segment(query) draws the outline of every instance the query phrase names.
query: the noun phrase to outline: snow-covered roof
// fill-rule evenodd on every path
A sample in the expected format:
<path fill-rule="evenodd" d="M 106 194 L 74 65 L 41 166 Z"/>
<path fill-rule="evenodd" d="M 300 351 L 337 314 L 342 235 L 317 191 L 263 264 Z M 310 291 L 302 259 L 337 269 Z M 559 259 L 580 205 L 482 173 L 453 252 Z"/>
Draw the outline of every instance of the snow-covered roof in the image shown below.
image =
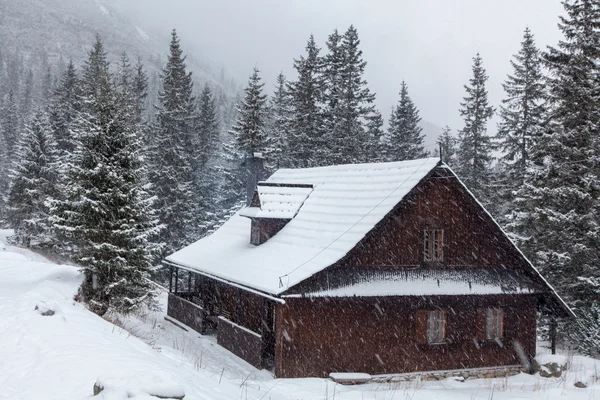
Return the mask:
<path fill-rule="evenodd" d="M 340 285 L 323 288 L 319 290 L 309 290 L 305 293 L 296 293 L 286 294 L 282 297 L 361 297 L 445 295 L 481 295 L 504 294 L 528 294 L 541 293 L 546 291 L 522 273 L 501 269 L 492 269 L 434 270 L 417 268 L 412 270 L 368 271 L 362 271 L 358 275 L 352 274 L 349 280 Z"/>
<path fill-rule="evenodd" d="M 312 185 L 313 189 L 300 207 L 296 216 L 278 233 L 260 247 L 250 244 L 250 220 L 237 213 L 211 235 L 192 244 L 167 257 L 167 261 L 189 269 L 205 273 L 264 292 L 277 295 L 336 262 L 344 256 L 430 172 L 439 164 L 439 158 L 427 158 L 416 160 L 387 163 L 357 164 L 299 169 L 280 169 L 267 179 L 267 184 Z"/>
<path fill-rule="evenodd" d="M 257 191 L 260 203 L 260 207 L 248 207 L 240 211 L 241 216 L 253 218 L 265 218 L 292 219 L 298 212 L 304 202 L 308 197 L 314 188 L 309 185 L 292 186 L 288 185 L 270 185 L 266 183 L 259 183 L 257 186 Z"/>

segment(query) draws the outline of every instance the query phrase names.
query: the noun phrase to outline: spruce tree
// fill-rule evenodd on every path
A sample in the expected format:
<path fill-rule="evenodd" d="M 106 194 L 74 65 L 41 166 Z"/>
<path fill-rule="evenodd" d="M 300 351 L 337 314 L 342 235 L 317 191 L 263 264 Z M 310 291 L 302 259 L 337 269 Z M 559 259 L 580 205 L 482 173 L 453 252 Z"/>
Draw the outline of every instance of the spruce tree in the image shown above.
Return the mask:
<path fill-rule="evenodd" d="M 218 167 L 215 162 L 215 158 L 219 143 L 219 133 L 220 127 L 215 100 L 211 88 L 207 85 L 205 85 L 199 97 L 198 136 L 198 143 L 197 147 L 198 155 L 197 159 L 199 174 L 197 174 L 200 201 L 199 208 L 201 234 L 205 234 L 218 223 L 219 211 L 217 208 L 217 192 L 219 183 L 218 176 Z"/>
<path fill-rule="evenodd" d="M 600 252 L 597 234 L 600 230 L 599 217 L 600 175 L 598 160 L 600 131 L 600 99 L 598 90 L 600 73 L 600 10 L 595 1 L 578 0 L 563 3 L 567 15 L 562 17 L 559 26 L 565 38 L 543 55 L 550 74 L 547 82 L 548 92 L 549 123 L 545 125 L 530 154 L 530 160 L 522 189 L 517 193 L 516 200 L 519 213 L 513 216 L 509 228 L 526 252 L 549 280 L 560 292 L 581 317 L 591 312 L 593 299 L 597 299 L 600 282 Z"/>
<path fill-rule="evenodd" d="M 198 207 L 199 203 L 195 172 L 196 158 L 195 138 L 196 118 L 196 101 L 193 95 L 193 85 L 191 73 L 187 69 L 177 33 L 173 31 L 167 64 L 162 71 L 162 89 L 159 94 L 156 116 L 156 125 L 153 129 L 154 138 L 150 152 L 150 178 L 153 193 L 158 199 L 155 205 L 161 224 L 165 226 L 160 238 L 166 244 L 165 253 L 173 252 L 187 245 L 198 237 L 199 223 Z"/>
<path fill-rule="evenodd" d="M 73 244 L 73 258 L 83 268 L 84 278 L 80 291 L 81 297 L 93 311 L 101 315 L 110 310 L 129 312 L 152 300 L 154 293 L 147 279 L 149 268 L 160 247 L 150 241 L 158 232 L 160 227 L 152 212 L 152 201 L 143 188 L 144 167 L 141 156 L 141 140 L 137 127 L 132 123 L 131 108 L 127 100 L 117 89 L 113 83 L 102 42 L 98 38 L 84 66 L 82 76 L 82 97 L 83 110 L 79 113 L 74 131 L 77 146 L 71 158 L 66 198 L 53 204 L 53 218 L 56 228 Z"/>
<path fill-rule="evenodd" d="M 368 136 L 366 149 L 365 153 L 367 157 L 364 161 L 369 162 L 380 162 L 385 161 L 385 143 L 384 139 L 385 135 L 383 128 L 384 122 L 381 114 L 378 110 L 374 109 L 372 114 L 369 118 L 367 124 L 367 130 Z"/>
<path fill-rule="evenodd" d="M 328 144 L 330 154 L 326 162 L 330 164 L 361 162 L 367 161 L 368 154 L 363 150 L 369 146 L 368 120 L 373 117 L 375 110 L 373 105 L 375 97 L 370 91 L 364 78 L 364 70 L 367 64 L 362 57 L 362 52 L 359 48 L 360 42 L 357 31 L 352 24 L 343 35 L 340 47 L 343 55 L 343 63 L 340 74 L 339 100 L 335 111 L 335 125 L 332 132 L 328 132 Z"/>
<path fill-rule="evenodd" d="M 544 77 L 541 70 L 542 62 L 539 51 L 535 45 L 534 37 L 530 30 L 526 27 L 520 49 L 511 62 L 514 71 L 503 84 L 506 97 L 502 102 L 499 113 L 498 133 L 499 147 L 503 154 L 500 160 L 503 162 L 509 179 L 508 185 L 511 190 L 520 187 L 523 182 L 523 176 L 527 168 L 531 150 L 535 145 L 534 141 L 540 136 L 543 120 L 546 116 L 545 104 Z"/>
<path fill-rule="evenodd" d="M 338 125 L 340 114 L 341 95 L 343 78 L 342 74 L 345 66 L 345 58 L 344 49 L 342 45 L 343 36 L 335 29 L 326 42 L 327 53 L 322 58 L 323 98 L 323 109 L 322 113 L 323 129 L 328 141 L 340 134 L 337 130 L 342 129 Z"/>
<path fill-rule="evenodd" d="M 13 160 L 13 155 L 15 154 L 15 150 L 19 141 L 19 137 L 20 121 L 16 96 L 12 90 L 5 96 L 3 107 L 0 111 L 0 123 L 2 126 L 2 132 L 4 137 L 4 141 L 9 159 Z"/>
<path fill-rule="evenodd" d="M 385 141 L 386 145 L 385 153 L 387 161 L 399 161 L 417 159 L 427 156 L 423 145 L 424 137 L 422 134 L 422 129 L 419 124 L 421 120 L 418 110 L 408 95 L 408 89 L 404 80 L 401 85 L 400 97 L 399 102 L 393 110 L 389 121 L 389 125 Z"/>
<path fill-rule="evenodd" d="M 71 60 L 68 64 L 51 96 L 49 110 L 49 118 L 60 158 L 65 162 L 65 158 L 74 151 L 75 145 L 71 133 L 76 116 L 81 109 L 81 98 L 79 82 L 76 69 Z"/>
<path fill-rule="evenodd" d="M 9 173 L 9 169 L 10 165 L 5 138 L 2 131 L 2 127 L 0 124 L 0 227 L 7 227 L 6 218 L 6 198 L 7 198 L 10 180 Z"/>
<path fill-rule="evenodd" d="M 287 140 L 286 133 L 290 130 L 291 112 L 290 96 L 287 90 L 287 81 L 282 72 L 277 77 L 274 93 L 270 100 L 268 127 L 268 135 L 271 139 L 271 151 L 270 156 L 267 160 L 269 166 L 272 170 L 289 165 L 288 155 Z"/>
<path fill-rule="evenodd" d="M 320 49 L 316 44 L 311 34 L 306 47 L 306 55 L 294 61 L 294 67 L 298 74 L 298 79 L 289 83 L 288 88 L 291 100 L 292 114 L 287 140 L 291 167 L 309 167 L 323 165 L 327 159 L 326 142 L 323 136 L 324 129 L 322 123 L 323 80 L 322 75 L 322 61 L 319 55 Z"/>
<path fill-rule="evenodd" d="M 486 191 L 490 180 L 490 166 L 492 159 L 492 146 L 491 137 L 486 134 L 488 121 L 492 116 L 495 110 L 488 103 L 486 85 L 488 78 L 479 53 L 473 59 L 473 77 L 469 80 L 469 84 L 464 86 L 466 94 L 461 103 L 460 113 L 464 120 L 465 127 L 459 131 L 459 142 L 457 154 L 457 170 L 464 183 L 487 205 L 491 202 Z"/>
<path fill-rule="evenodd" d="M 252 157 L 254 153 L 269 153 L 271 143 L 267 135 L 266 125 L 268 113 L 267 102 L 267 97 L 263 92 L 264 84 L 259 76 L 259 70 L 255 67 L 244 90 L 245 95 L 241 103 L 237 107 L 238 115 L 237 120 L 231 130 L 235 137 L 239 147 L 247 157 Z"/>
<path fill-rule="evenodd" d="M 11 176 L 11 181 L 7 204 L 7 219 L 16 234 L 11 238 L 17 244 L 28 247 L 48 247 L 52 245 L 54 240 L 53 228 L 49 218 L 50 214 L 48 200 L 57 198 L 59 194 L 58 179 L 59 173 L 57 152 L 46 112 L 38 111 L 26 129 L 18 146 Z"/>
<path fill-rule="evenodd" d="M 452 168 L 455 164 L 456 150 L 456 145 L 457 139 L 452 135 L 451 130 L 449 126 L 445 126 L 442 131 L 436 142 L 439 147 L 440 155 L 441 160 Z"/>
<path fill-rule="evenodd" d="M 199 97 L 198 132 L 198 148 L 199 168 L 204 170 L 213 156 L 217 149 L 219 138 L 219 128 L 220 130 L 219 118 L 213 93 L 210 87 L 206 83 Z"/>

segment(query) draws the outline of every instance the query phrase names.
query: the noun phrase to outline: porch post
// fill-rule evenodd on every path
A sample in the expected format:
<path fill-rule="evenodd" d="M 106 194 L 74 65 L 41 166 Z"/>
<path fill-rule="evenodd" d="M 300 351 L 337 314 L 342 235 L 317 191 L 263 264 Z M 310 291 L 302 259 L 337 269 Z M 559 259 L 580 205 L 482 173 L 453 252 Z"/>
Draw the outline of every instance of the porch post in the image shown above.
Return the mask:
<path fill-rule="evenodd" d="M 176 268 L 175 273 L 175 286 L 174 291 L 176 295 L 178 292 L 178 276 L 179 268 Z"/>
<path fill-rule="evenodd" d="M 193 292 L 191 286 L 191 282 L 192 272 L 190 271 L 188 271 L 188 293 L 192 293 Z M 187 299 L 190 300 L 191 302 L 191 299 Z"/>
<path fill-rule="evenodd" d="M 557 325 L 556 318 L 555 316 L 551 316 L 550 325 L 550 330 L 551 350 L 551 354 L 556 354 L 556 331 Z"/>
<path fill-rule="evenodd" d="M 172 266 L 170 266 L 169 284 L 169 293 L 173 292 L 172 291 L 173 269 L 175 268 Z"/>

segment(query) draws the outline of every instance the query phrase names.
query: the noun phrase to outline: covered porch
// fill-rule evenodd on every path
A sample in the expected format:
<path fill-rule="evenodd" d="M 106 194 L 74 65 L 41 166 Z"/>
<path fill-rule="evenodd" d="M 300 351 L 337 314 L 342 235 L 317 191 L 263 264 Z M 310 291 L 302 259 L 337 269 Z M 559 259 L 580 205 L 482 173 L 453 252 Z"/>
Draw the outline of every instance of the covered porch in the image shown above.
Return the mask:
<path fill-rule="evenodd" d="M 167 315 L 204 335 L 216 335 L 217 343 L 257 368 L 272 370 L 275 364 L 276 313 L 278 305 L 285 302 L 281 299 L 257 292 L 251 289 L 188 269 L 168 262 L 170 270 L 169 289 Z"/>

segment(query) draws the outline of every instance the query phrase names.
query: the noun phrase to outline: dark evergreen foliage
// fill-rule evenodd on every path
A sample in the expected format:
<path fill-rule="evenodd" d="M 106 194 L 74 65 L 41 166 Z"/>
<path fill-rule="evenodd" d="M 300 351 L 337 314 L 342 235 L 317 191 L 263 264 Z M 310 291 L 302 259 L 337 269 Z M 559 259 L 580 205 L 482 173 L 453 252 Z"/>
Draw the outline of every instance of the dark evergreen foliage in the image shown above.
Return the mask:
<path fill-rule="evenodd" d="M 159 233 L 160 228 L 151 208 L 153 199 L 148 196 L 143 188 L 144 167 L 142 163 L 140 133 L 136 126 L 131 124 L 130 103 L 116 88 L 112 81 L 102 42 L 98 39 L 89 55 L 82 74 L 82 110 L 78 115 L 73 132 L 77 146 L 70 160 L 68 180 L 64 200 L 54 202 L 52 209 L 55 226 L 72 245 L 73 258 L 84 270 L 84 280 L 80 292 L 82 298 L 94 312 L 102 314 L 111 309 L 122 312 L 134 311 L 140 304 L 150 302 L 154 295 L 151 285 L 147 279 L 149 268 L 160 247 L 152 243 L 151 239 Z"/>
<path fill-rule="evenodd" d="M 526 252 L 564 296 L 580 316 L 588 316 L 594 300 L 598 298 L 600 283 L 600 250 L 598 246 L 599 219 L 598 200 L 600 195 L 598 154 L 600 133 L 599 95 L 600 57 L 600 9 L 595 1 L 579 0 L 563 3 L 567 14 L 558 24 L 565 38 L 554 48 L 543 55 L 550 74 L 547 83 L 549 94 L 548 102 L 549 114 L 548 121 L 530 154 L 530 162 L 524 180 L 523 188 L 518 192 L 517 203 L 519 213 L 512 216 L 510 228 Z"/>
<path fill-rule="evenodd" d="M 403 80 L 401 87 L 399 103 L 393 109 L 390 117 L 388 130 L 385 136 L 385 158 L 389 161 L 399 161 L 416 159 L 424 157 L 427 155 L 424 148 L 424 137 L 422 134 L 422 129 L 419 124 L 421 120 L 417 109 L 408 94 L 408 89 L 406 84 Z"/>
<path fill-rule="evenodd" d="M 58 180 L 59 172 L 57 152 L 47 115 L 42 111 L 38 111 L 34 117 L 21 138 L 16 154 L 15 161 L 12 168 L 10 188 L 7 203 L 7 220 L 16 233 L 11 238 L 16 244 L 28 247 L 51 247 L 54 241 L 53 226 L 50 220 L 49 200 L 59 198 Z"/>
<path fill-rule="evenodd" d="M 289 83 L 288 89 L 290 94 L 293 113 L 287 138 L 289 151 L 290 167 L 306 167 L 322 165 L 326 157 L 326 142 L 323 136 L 324 130 L 322 123 L 323 82 L 322 73 L 322 62 L 319 56 L 320 49 L 311 34 L 306 47 L 306 55 L 294 60 L 294 67 L 298 74 L 298 79 Z"/>
<path fill-rule="evenodd" d="M 464 182 L 485 205 L 490 205 L 490 200 L 487 191 L 490 181 L 490 168 L 492 160 L 492 151 L 493 147 L 491 138 L 487 133 L 487 123 L 494 113 L 494 109 L 488 102 L 486 84 L 488 77 L 482 63 L 482 59 L 479 53 L 473 58 L 473 77 L 469 80 L 469 84 L 464 86 L 466 94 L 461 103 L 460 115 L 464 118 L 465 127 L 459 131 L 459 142 L 457 154 L 457 170 Z"/>
<path fill-rule="evenodd" d="M 267 95 L 263 94 L 264 83 L 261 83 L 261 79 L 259 75 L 259 70 L 255 67 L 244 90 L 245 95 L 242 101 L 238 106 L 238 115 L 237 120 L 231 130 L 236 139 L 238 146 L 245 156 L 251 157 L 256 153 L 262 153 L 266 156 L 270 151 L 270 147 L 271 143 L 267 134 L 266 126 L 268 114 L 267 101 Z"/>
<path fill-rule="evenodd" d="M 149 175 L 153 193 L 157 198 L 155 205 L 160 222 L 165 226 L 160 238 L 166 244 L 165 255 L 187 245 L 199 236 L 199 204 L 197 182 L 195 175 L 196 155 L 195 149 L 197 121 L 196 100 L 193 95 L 193 85 L 191 73 L 186 70 L 185 60 L 177 34 L 173 30 L 168 61 L 162 72 L 162 89 L 159 94 L 156 115 L 156 125 L 153 129 L 154 140 L 150 152 L 150 168 Z"/>
<path fill-rule="evenodd" d="M 531 31 L 527 28 L 519 51 L 510 62 L 515 72 L 502 84 L 506 95 L 500 107 L 498 129 L 499 148 L 503 154 L 500 160 L 504 165 L 509 179 L 508 185 L 511 190 L 519 187 L 523 182 L 523 176 L 528 166 L 531 151 L 535 146 L 535 142 L 541 134 L 542 124 L 546 116 L 545 101 L 544 78 L 542 74 L 542 61 Z"/>

